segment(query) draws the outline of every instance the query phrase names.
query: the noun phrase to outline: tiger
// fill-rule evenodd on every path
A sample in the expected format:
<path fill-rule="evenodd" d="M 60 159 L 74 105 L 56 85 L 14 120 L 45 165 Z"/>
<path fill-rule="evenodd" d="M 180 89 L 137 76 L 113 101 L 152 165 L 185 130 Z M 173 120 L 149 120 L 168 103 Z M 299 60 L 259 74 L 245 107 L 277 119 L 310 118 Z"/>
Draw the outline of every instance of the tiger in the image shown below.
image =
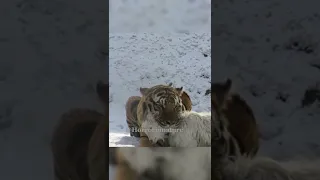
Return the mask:
<path fill-rule="evenodd" d="M 245 155 L 252 157 L 256 155 L 258 151 L 259 147 L 259 133 L 255 117 L 251 108 L 241 96 L 237 93 L 231 91 L 232 86 L 232 82 L 229 78 L 224 82 L 213 83 L 211 89 L 212 107 L 212 111 L 215 115 L 213 116 L 221 118 L 222 125 L 223 124 L 221 128 L 228 128 L 225 132 L 229 133 L 229 142 L 226 142 L 228 152 L 230 156 Z"/>
<path fill-rule="evenodd" d="M 146 113 L 152 114 L 148 112 L 154 112 L 167 110 L 161 114 L 165 116 L 158 115 L 160 114 L 155 115 L 159 122 L 161 122 L 161 119 L 167 118 L 166 116 L 174 115 L 176 111 L 171 109 L 177 108 L 180 112 L 180 108 L 184 111 L 191 111 L 192 107 L 192 103 L 190 98 L 188 94 L 180 88 L 176 88 L 172 87 L 172 82 L 168 85 L 159 85 L 149 88 L 140 88 L 140 92 L 142 96 L 133 96 L 128 99 L 125 106 L 126 112 L 127 124 L 130 131 L 130 135 L 136 137 L 140 137 L 140 146 L 152 146 L 152 144 L 149 140 L 148 136 L 143 132 L 138 132 L 135 130 L 141 129 L 141 126 Z M 164 108 L 165 105 L 160 103 L 165 102 L 166 98 L 173 102 L 177 99 L 179 102 L 176 107 L 170 107 Z M 156 96 L 157 101 L 152 100 Z M 156 109 L 152 107 L 158 108 Z M 157 144 L 161 146 L 161 144 Z"/>
<path fill-rule="evenodd" d="M 108 116 L 94 110 L 83 108 L 72 108 L 60 116 L 60 120 L 54 128 L 50 144 L 53 157 L 53 161 L 54 179 L 57 180 L 98 180 L 106 179 L 107 177 L 105 170 L 106 164 L 104 159 L 106 150 L 104 146 L 105 145 L 106 119 Z M 106 108 L 108 90 L 104 89 L 109 87 L 105 84 L 98 82 L 96 88 L 99 99 L 104 103 Z"/>
<path fill-rule="evenodd" d="M 213 115 L 211 126 L 212 131 L 211 147 L 181 148 L 160 148 L 155 147 L 151 148 L 147 147 L 143 148 L 114 148 L 108 158 L 113 160 L 109 163 L 116 166 L 115 180 L 134 180 L 139 179 L 144 180 L 159 179 L 157 180 L 174 179 L 178 180 L 183 179 L 195 179 L 191 174 L 185 174 L 190 168 L 190 172 L 198 175 L 196 179 L 213 180 L 223 180 L 222 174 L 223 166 L 226 158 L 230 156 L 224 152 L 226 152 L 227 143 L 234 139 L 227 128 L 227 123 L 223 117 L 219 113 Z M 190 163 L 183 161 L 183 159 L 188 159 L 192 156 L 192 162 Z M 183 169 L 182 171 L 176 170 L 170 170 L 174 168 L 179 169 L 179 168 Z M 212 96 L 211 98 L 212 103 L 214 103 Z M 166 166 L 170 168 L 162 168 Z M 212 148 L 212 154 L 210 157 L 211 151 Z"/>
<path fill-rule="evenodd" d="M 230 172 L 230 174 L 234 171 L 226 171 L 227 161 L 228 164 L 238 162 L 239 158 L 243 157 L 250 158 L 248 155 L 254 156 L 256 152 L 256 148 L 252 148 L 246 151 L 243 147 L 259 147 L 258 142 L 254 145 L 246 144 L 240 144 L 244 141 L 237 140 L 247 136 L 241 136 L 241 134 L 230 131 L 230 127 L 238 119 L 225 113 L 235 112 L 239 116 L 241 121 L 250 123 L 255 122 L 255 119 L 252 111 L 243 111 L 243 109 L 251 109 L 247 103 L 238 95 L 229 91 L 231 91 L 232 81 L 228 79 L 227 81 L 223 82 L 213 83 L 211 88 L 212 118 L 211 128 L 212 130 L 211 147 L 207 147 L 211 152 L 211 148 L 214 156 L 211 156 L 209 164 L 213 166 L 210 171 L 211 176 L 207 179 L 220 180 L 225 179 Z M 170 175 L 170 167 L 164 170 L 159 168 L 159 163 L 166 161 L 170 161 L 171 167 L 183 167 L 183 172 L 189 172 L 185 170 L 191 167 L 189 163 L 184 163 L 180 160 L 190 157 L 193 157 L 193 163 L 190 163 L 198 167 L 211 167 L 208 165 L 203 166 L 196 156 L 184 151 L 185 150 L 189 150 L 194 148 L 171 148 L 180 154 L 172 154 L 167 156 L 163 155 L 166 154 L 171 154 L 167 152 L 169 148 L 161 149 L 157 151 L 158 148 L 155 147 L 149 150 L 145 150 L 124 148 L 119 148 L 115 162 L 121 162 L 120 168 L 117 169 L 115 180 L 129 180 L 142 179 L 146 180 L 157 179 L 167 179 L 171 178 L 176 179 L 186 179 L 193 176 L 189 175 L 186 177 L 177 173 Z M 247 130 L 257 134 L 257 128 L 247 129 Z M 155 151 L 164 154 L 155 156 Z M 130 176 L 126 176 L 124 172 L 129 172 Z M 206 147 L 198 147 L 195 149 L 201 149 Z M 205 174 L 203 171 L 196 174 Z M 160 160 L 153 157 L 158 157 L 161 156 Z M 236 108 L 241 108 L 238 112 Z M 186 157 L 182 157 L 182 155 L 186 155 Z M 138 158 L 143 156 L 145 158 Z M 179 157 L 178 160 L 174 158 Z M 165 164 L 166 167 L 169 164 Z"/>
<path fill-rule="evenodd" d="M 162 136 L 162 132 L 152 131 L 148 131 L 151 127 L 159 125 L 164 128 L 169 127 L 174 128 L 179 126 L 181 122 L 182 122 L 178 116 L 180 112 L 187 111 L 186 107 L 183 103 L 181 97 L 183 93 L 183 87 L 178 88 L 174 88 L 170 86 L 164 85 L 159 85 L 149 88 L 140 88 L 140 92 L 142 96 L 137 108 L 137 115 L 138 123 L 141 128 L 140 136 L 148 137 L 149 141 L 157 145 L 159 142 L 164 142 L 164 139 L 160 139 L 157 137 Z M 164 146 L 161 143 L 160 146 Z"/>
<path fill-rule="evenodd" d="M 226 149 L 230 149 L 227 144 L 234 140 L 228 129 L 228 123 L 224 117 L 218 112 L 213 114 L 212 123 L 211 122 L 212 132 L 211 147 L 175 148 L 160 148 L 155 147 L 151 148 L 147 147 L 143 148 L 118 148 L 109 156 L 115 159 L 111 164 L 116 166 L 115 180 L 151 180 L 155 179 L 160 180 L 173 179 L 180 180 L 196 179 L 211 180 L 221 180 L 225 178 L 225 173 L 226 159 L 229 163 L 235 161 L 229 161 L 230 157 Z M 184 161 L 186 159 L 190 159 L 191 163 Z M 213 97 L 211 99 L 212 103 L 214 103 Z M 231 142 L 236 145 L 236 141 Z"/>

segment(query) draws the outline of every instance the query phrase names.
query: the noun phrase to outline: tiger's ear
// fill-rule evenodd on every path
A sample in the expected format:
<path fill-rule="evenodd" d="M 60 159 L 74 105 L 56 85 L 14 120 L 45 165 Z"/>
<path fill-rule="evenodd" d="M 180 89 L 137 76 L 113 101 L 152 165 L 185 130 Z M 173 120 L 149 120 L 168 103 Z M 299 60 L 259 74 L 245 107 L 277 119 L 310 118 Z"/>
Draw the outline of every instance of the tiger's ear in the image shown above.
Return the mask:
<path fill-rule="evenodd" d="M 99 98 L 104 104 L 108 104 L 109 100 L 108 101 L 109 97 L 109 85 L 102 82 L 102 81 L 98 81 L 100 82 L 97 82 L 96 87 L 96 93 L 97 93 Z"/>
<path fill-rule="evenodd" d="M 229 93 L 231 89 L 232 84 L 232 80 L 228 78 L 223 85 L 224 91 L 226 94 L 230 94 Z"/>
<path fill-rule="evenodd" d="M 181 96 L 182 102 L 184 106 L 185 106 L 187 111 L 191 111 L 192 109 L 192 102 L 188 94 L 187 95 L 187 91 L 186 93 L 184 90 Z"/>
<path fill-rule="evenodd" d="M 212 107 L 216 109 L 221 109 L 225 104 L 227 100 L 230 95 L 232 86 L 232 80 L 228 78 L 223 82 L 215 83 L 212 84 L 211 89 L 211 95 Z"/>
<path fill-rule="evenodd" d="M 145 96 L 146 95 L 148 90 L 150 89 L 148 88 L 144 88 L 140 87 L 140 91 L 141 95 Z"/>
<path fill-rule="evenodd" d="M 176 90 L 180 97 L 181 95 L 182 97 L 183 91 L 183 87 L 179 88 L 175 88 Z"/>
<path fill-rule="evenodd" d="M 220 109 L 221 108 L 225 105 L 226 105 L 226 102 L 229 96 L 230 96 L 232 84 L 232 80 L 228 78 L 227 78 L 225 82 L 222 86 L 223 90 L 223 97 L 219 97 L 223 99 L 220 99 L 220 107 L 221 105 Z"/>

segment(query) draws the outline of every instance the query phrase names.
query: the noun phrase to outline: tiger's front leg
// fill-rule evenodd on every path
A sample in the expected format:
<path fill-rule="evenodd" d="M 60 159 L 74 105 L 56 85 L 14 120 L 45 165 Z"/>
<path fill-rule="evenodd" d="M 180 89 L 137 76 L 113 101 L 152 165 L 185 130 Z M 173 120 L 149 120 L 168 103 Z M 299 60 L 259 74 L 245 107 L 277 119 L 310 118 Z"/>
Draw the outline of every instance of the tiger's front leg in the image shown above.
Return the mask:
<path fill-rule="evenodd" d="M 150 140 L 147 138 L 149 137 L 141 137 L 139 141 L 139 146 L 142 147 L 153 147 L 152 141 L 151 143 Z"/>
<path fill-rule="evenodd" d="M 141 140 L 140 141 L 139 146 L 142 147 L 169 147 L 169 145 L 168 141 L 164 140 L 160 140 L 155 143 L 152 143 L 147 137 L 143 137 L 139 139 Z"/>
<path fill-rule="evenodd" d="M 143 132 L 140 132 L 139 147 L 153 147 L 152 143 L 149 139 L 147 135 Z"/>

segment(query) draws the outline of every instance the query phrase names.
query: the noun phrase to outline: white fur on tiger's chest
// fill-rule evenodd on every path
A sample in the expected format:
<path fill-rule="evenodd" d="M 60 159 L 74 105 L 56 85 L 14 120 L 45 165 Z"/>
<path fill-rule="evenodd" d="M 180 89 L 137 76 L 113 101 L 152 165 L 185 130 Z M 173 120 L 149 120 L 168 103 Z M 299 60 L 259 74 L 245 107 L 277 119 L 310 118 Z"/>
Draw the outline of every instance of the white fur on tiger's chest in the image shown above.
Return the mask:
<path fill-rule="evenodd" d="M 165 135 L 166 133 L 164 131 L 166 128 L 161 127 L 156 121 L 151 114 L 148 114 L 146 117 L 145 121 L 143 122 L 141 126 L 141 130 L 148 136 L 149 140 L 155 143 L 160 140 L 164 140 L 165 139 Z"/>

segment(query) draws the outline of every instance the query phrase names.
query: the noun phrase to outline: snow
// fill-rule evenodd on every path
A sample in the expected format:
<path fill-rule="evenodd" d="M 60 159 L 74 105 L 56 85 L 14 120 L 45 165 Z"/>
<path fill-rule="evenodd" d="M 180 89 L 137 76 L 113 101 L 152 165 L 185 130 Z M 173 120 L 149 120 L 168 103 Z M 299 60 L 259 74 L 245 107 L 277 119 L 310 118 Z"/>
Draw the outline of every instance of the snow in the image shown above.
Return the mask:
<path fill-rule="evenodd" d="M 22 1 L 12 0 L 0 4 L 1 14 L 0 18 L 5 25 L 0 30 L 0 47 L 1 51 L 0 72 L 0 165 L 0 179 L 7 180 L 23 179 L 28 180 L 53 180 L 51 151 L 49 145 L 53 128 L 62 113 L 72 108 L 81 107 L 94 109 L 103 113 L 103 108 L 95 93 L 95 83 L 99 80 L 107 81 L 107 61 L 105 57 L 107 50 L 107 18 L 106 1 L 95 2 L 65 1 L 57 0 L 48 2 L 36 0 L 26 0 Z M 110 18 L 111 16 L 110 32 L 114 33 L 135 32 L 164 32 L 164 27 L 168 33 L 175 32 L 210 32 L 210 15 L 208 1 L 185 2 L 181 1 L 172 2 L 168 1 L 155 2 L 152 9 L 146 14 L 141 14 L 153 4 L 149 1 L 118 1 L 112 0 Z M 168 16 L 160 21 L 159 15 L 166 12 Z M 147 19 L 154 20 L 151 26 Z M 191 23 L 197 23 L 196 28 Z M 134 25 L 139 21 L 139 26 Z M 180 10 L 176 11 L 178 5 Z M 121 9 L 125 9 L 125 14 Z M 143 4 L 144 8 L 140 8 Z"/>
<path fill-rule="evenodd" d="M 109 100 L 109 147 L 122 146 L 137 146 L 137 139 L 134 137 L 130 137 L 125 114 L 125 103 L 130 96 L 140 96 L 139 87 L 150 87 L 160 84 L 167 84 L 171 82 L 177 87 L 183 87 L 192 99 L 193 106 L 193 110 L 203 112 L 211 111 L 210 96 L 205 95 L 206 90 L 210 89 L 211 84 L 211 35 L 207 33 L 201 34 L 168 34 L 136 33 L 122 34 L 110 34 L 109 43 Z"/>
<path fill-rule="evenodd" d="M 192 58 L 197 58 L 209 66 L 205 67 L 210 75 L 210 53 L 210 44 L 211 36 L 206 35 L 201 39 L 202 33 L 209 33 L 211 29 L 211 16 L 210 7 L 211 1 L 207 0 L 192 1 L 178 0 L 172 1 L 168 0 L 158 1 L 139 0 L 131 1 L 126 1 L 110 0 L 110 32 L 115 39 L 110 38 L 110 54 L 109 65 L 110 75 L 109 79 L 111 84 L 110 91 L 110 99 L 112 98 L 110 105 L 110 112 L 109 141 L 109 146 L 133 146 L 137 145 L 138 140 L 129 136 L 129 134 L 125 120 L 125 110 L 124 106 L 127 98 L 134 95 L 139 95 L 138 87 L 143 86 L 147 87 L 168 82 L 178 83 L 174 85 L 195 89 L 194 87 L 183 83 L 191 81 L 174 72 L 179 62 L 185 62 Z M 188 44 L 179 38 L 192 41 L 199 46 L 194 49 Z M 113 179 L 114 167 L 109 166 L 109 179 Z M 201 90 L 206 85 L 208 89 L 207 81 L 199 80 Z M 194 103 L 203 99 L 196 94 L 195 98 L 193 99 Z M 198 105 L 194 108 L 208 107 L 207 101 L 202 105 Z M 194 80 L 193 71 L 189 70 L 190 74 L 186 76 Z M 199 43 L 208 38 L 210 40 L 203 45 Z M 209 53 L 206 59 L 200 53 Z M 189 64 L 181 64 L 181 69 Z M 192 68 L 192 70 L 199 69 L 199 65 L 195 64 L 198 68 Z M 134 43 L 134 39 L 143 44 Z M 139 67 L 143 62 L 148 63 L 143 66 Z M 150 39 L 141 39 L 144 37 L 150 37 Z M 198 33 L 189 35 L 185 33 Z M 167 74 L 167 78 L 161 76 Z M 193 35 L 198 38 L 192 39 Z M 131 41 L 132 45 L 126 44 Z M 152 34 L 142 34 L 147 32 Z M 117 38 L 120 42 L 115 42 Z M 120 68 L 114 70 L 111 66 L 115 68 Z M 118 66 L 115 62 L 120 63 Z M 170 66 L 166 65 L 171 62 Z M 137 37 L 133 38 L 134 34 Z"/>
<path fill-rule="evenodd" d="M 319 101 L 308 107 L 300 107 L 306 89 L 319 83 L 320 70 L 311 64 L 319 64 L 319 22 L 320 16 L 315 1 L 309 0 L 303 3 L 271 0 L 267 1 L 219 1 L 213 1 L 215 7 L 213 11 L 213 47 L 214 57 L 213 72 L 214 82 L 221 81 L 228 77 L 232 78 L 235 86 L 235 90 L 241 94 L 252 108 L 256 117 L 261 133 L 261 148 L 258 155 L 265 155 L 279 159 L 286 159 L 298 156 L 319 157 L 320 153 L 319 128 L 320 118 Z M 149 30 L 148 26 L 144 26 L 140 31 Z M 160 27 L 158 29 L 164 29 L 172 26 Z M 299 43 L 296 47 L 294 41 Z M 136 94 L 131 95 L 139 95 L 136 89 Z M 286 99 L 284 103 L 281 99 Z"/>
<path fill-rule="evenodd" d="M 0 179 L 9 180 L 23 179 L 34 180 L 53 179 L 51 154 L 49 144 L 53 128 L 62 113 L 73 107 L 84 107 L 104 111 L 94 92 L 94 87 L 97 80 L 106 80 L 106 43 L 107 39 L 105 5 L 101 4 L 63 1 L 54 1 L 46 2 L 34 0 L 21 1 L 11 1 L 1 5 L 1 21 L 8 22 L 0 31 L 0 45 L 2 57 L 0 64 L 0 173 Z M 214 10 L 213 23 L 214 59 L 213 70 L 214 81 L 223 80 L 226 76 L 231 77 L 236 84 L 236 88 L 252 107 L 257 119 L 262 136 L 260 154 L 267 155 L 281 159 L 296 156 L 320 156 L 319 127 L 320 111 L 316 101 L 312 106 L 297 109 L 307 87 L 319 83 L 320 71 L 310 64 L 319 64 L 319 22 L 320 16 L 313 0 L 308 0 L 300 4 L 290 1 L 220 1 L 212 1 L 219 4 Z M 193 100 L 195 110 L 204 111 L 210 108 L 208 98 L 202 95 L 209 86 L 210 78 L 203 78 L 210 73 L 210 42 L 211 38 L 210 31 L 210 0 L 170 0 L 156 1 L 144 0 L 126 1 L 110 0 L 110 7 L 110 61 L 110 119 L 110 146 L 135 146 L 138 140 L 130 137 L 125 123 L 124 105 L 127 98 L 133 95 L 139 95 L 138 87 L 172 82 L 177 86 L 184 86 Z M 289 96 L 286 103 L 276 98 L 279 92 Z M 299 41 L 298 45 L 294 47 L 294 41 Z M 208 57 L 204 57 L 203 53 L 207 53 Z"/>
<path fill-rule="evenodd" d="M 110 7 L 110 11 L 109 62 L 110 102 L 110 109 L 109 146 L 136 146 L 138 142 L 136 138 L 129 136 L 129 131 L 126 124 L 124 104 L 129 96 L 139 95 L 139 87 L 150 87 L 159 84 L 165 84 L 171 82 L 178 86 L 183 86 L 190 96 L 194 96 L 193 101 L 195 110 L 205 111 L 209 107 L 208 100 L 203 100 L 203 92 L 210 87 L 210 77 L 211 35 L 209 35 L 211 30 L 211 1 L 206 0 L 192 1 L 179 0 L 173 1 L 168 0 L 160 1 L 137 0 L 135 1 L 121 1 L 111 0 L 109 3 Z M 207 78 L 197 77 L 202 75 Z M 203 54 L 208 55 L 205 58 Z M 196 91 L 200 91 L 199 95 Z"/>
<path fill-rule="evenodd" d="M 78 1 L 48 1 L 27 0 L 23 1 L 7 1 L 0 4 L 1 14 L 0 19 L 5 25 L 0 30 L 0 47 L 1 51 L 0 74 L 0 180 L 53 180 L 52 155 L 49 147 L 53 128 L 62 113 L 72 108 L 80 107 L 95 109 L 103 113 L 103 108 L 95 93 L 95 85 L 98 80 L 107 80 L 106 59 L 101 52 L 107 39 L 104 13 L 99 10 L 104 9 L 102 3 L 97 5 L 93 3 L 82 4 Z M 87 21 L 92 22 L 87 25 Z"/>
<path fill-rule="evenodd" d="M 279 159 L 286 159 L 298 156 L 306 156 L 311 157 L 320 155 L 320 135 L 319 131 L 320 117 L 319 101 L 308 107 L 301 108 L 301 101 L 307 88 L 320 83 L 320 69 L 310 64 L 320 64 L 319 57 L 319 33 L 318 33 L 320 16 L 316 7 L 312 5 L 315 0 L 297 4 L 293 2 L 279 1 L 272 1 L 234 1 L 230 3 L 219 1 L 214 1 L 215 5 L 213 23 L 213 53 L 213 81 L 222 80 L 226 77 L 230 77 L 235 83 L 235 90 L 241 94 L 253 108 L 261 133 L 261 144 L 260 155 L 267 155 Z M 285 98 L 285 102 L 281 100 L 280 96 Z M 307 11 L 303 11 L 304 7 Z"/>
<path fill-rule="evenodd" d="M 110 32 L 115 33 L 139 33 L 143 32 L 162 33 L 192 33 L 196 32 L 207 33 L 211 31 L 211 0 L 163 0 L 159 1 L 141 0 L 109 0 Z"/>

